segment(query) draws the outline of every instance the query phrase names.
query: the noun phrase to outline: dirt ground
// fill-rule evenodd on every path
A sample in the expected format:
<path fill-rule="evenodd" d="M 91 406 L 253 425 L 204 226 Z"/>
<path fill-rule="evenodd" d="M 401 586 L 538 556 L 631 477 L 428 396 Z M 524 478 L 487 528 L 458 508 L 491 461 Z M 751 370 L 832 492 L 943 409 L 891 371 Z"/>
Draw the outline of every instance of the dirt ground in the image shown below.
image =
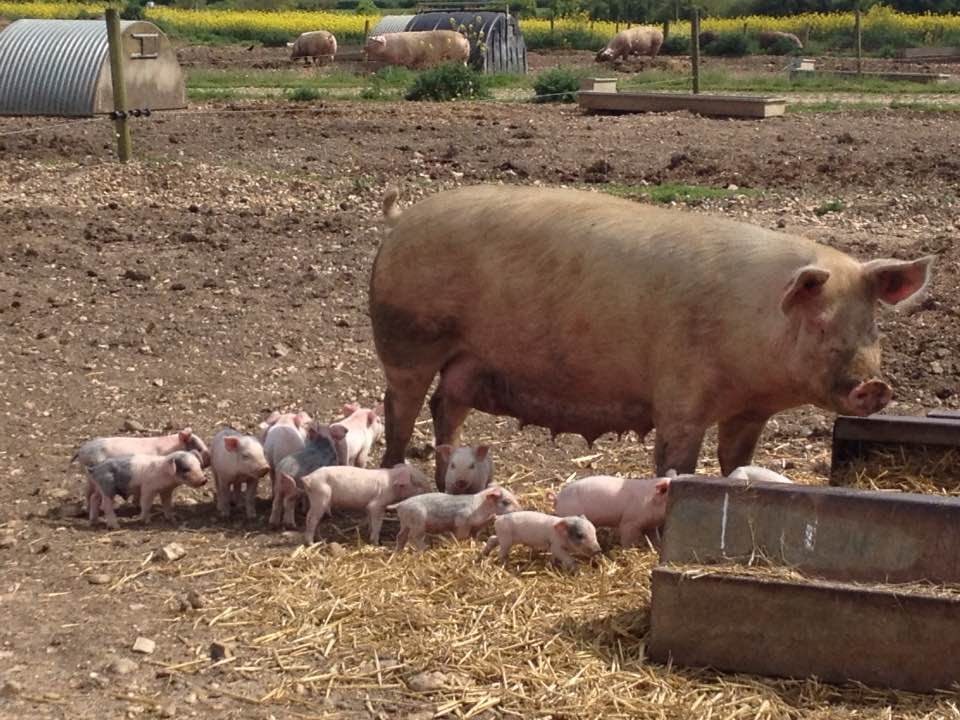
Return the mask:
<path fill-rule="evenodd" d="M 799 114 L 761 121 L 710 120 L 683 113 L 590 117 L 571 107 L 487 103 L 435 104 L 323 102 L 312 105 L 210 104 L 133 121 L 134 162 L 122 167 L 114 161 L 111 128 L 105 119 L 59 126 L 62 120 L 0 118 L 0 469 L 7 480 L 0 488 L 0 715 L 35 718 L 206 717 L 240 718 L 433 716 L 446 713 L 428 693 L 409 695 L 407 705 L 390 705 L 374 690 L 343 689 L 318 700 L 324 711 L 295 711 L 283 700 L 264 700 L 283 666 L 256 672 L 221 665 L 190 671 L 225 634 L 213 613 L 180 609 L 190 589 L 218 599 L 224 609 L 249 602 L 217 571 L 295 553 L 299 537 L 269 531 L 264 488 L 257 523 L 218 520 L 209 488 L 177 495 L 178 522 L 172 525 L 158 517 L 145 529 L 125 510 L 118 533 L 90 527 L 80 513 L 82 474 L 67 462 L 82 440 L 139 427 L 155 432 L 190 426 L 208 439 L 223 423 L 251 430 L 271 408 L 302 408 L 331 420 L 345 401 L 378 402 L 383 388 L 366 313 L 366 283 L 381 233 L 377 204 L 387 183 L 400 184 L 403 204 L 450 186 L 491 182 L 555 185 L 596 181 L 621 184 L 686 183 L 743 189 L 743 194 L 691 207 L 803 234 L 861 257 L 938 255 L 936 274 L 926 301 L 909 311 L 880 313 L 886 374 L 896 394 L 890 413 L 918 413 L 932 407 L 960 407 L 958 198 L 960 117 L 953 113 L 867 112 Z M 649 472 L 651 443 L 604 436 L 592 451 L 577 437 L 550 438 L 542 429 L 517 430 L 514 421 L 473 415 L 464 437 L 494 442 L 498 477 L 534 499 L 573 473 Z M 809 407 L 777 416 L 766 429 L 757 460 L 815 482 L 825 482 L 832 415 Z M 364 551 L 353 517 L 324 524 L 323 536 L 346 547 L 345 564 Z M 180 565 L 151 561 L 151 551 L 169 542 L 180 542 L 189 553 Z M 836 716 L 886 717 L 886 700 L 859 709 L 836 702 Z M 138 636 L 157 642 L 151 656 L 130 651 Z M 712 437 L 702 454 L 702 471 L 716 471 Z M 432 439 L 425 423 L 414 444 L 421 453 Z M 843 211 L 819 214 L 826 202 L 842 200 Z M 397 525 L 387 522 L 385 544 L 391 543 Z M 381 653 L 396 652 L 387 639 Z"/>

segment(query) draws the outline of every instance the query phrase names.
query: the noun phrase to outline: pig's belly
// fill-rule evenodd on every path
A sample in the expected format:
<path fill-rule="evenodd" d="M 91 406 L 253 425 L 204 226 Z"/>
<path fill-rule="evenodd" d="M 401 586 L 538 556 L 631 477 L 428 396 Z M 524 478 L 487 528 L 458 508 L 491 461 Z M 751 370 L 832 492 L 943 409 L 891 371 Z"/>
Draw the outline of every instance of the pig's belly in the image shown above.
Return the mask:
<path fill-rule="evenodd" d="M 594 389 L 587 391 L 548 373 L 542 374 L 506 372 L 491 367 L 473 358 L 460 357 L 442 370 L 438 392 L 457 403 L 491 414 L 515 417 L 522 423 L 546 427 L 553 433 L 580 433 L 590 442 L 606 432 L 622 433 L 634 430 L 643 438 L 653 427 L 650 403 L 632 396 L 622 387 L 609 387 L 600 392 Z"/>

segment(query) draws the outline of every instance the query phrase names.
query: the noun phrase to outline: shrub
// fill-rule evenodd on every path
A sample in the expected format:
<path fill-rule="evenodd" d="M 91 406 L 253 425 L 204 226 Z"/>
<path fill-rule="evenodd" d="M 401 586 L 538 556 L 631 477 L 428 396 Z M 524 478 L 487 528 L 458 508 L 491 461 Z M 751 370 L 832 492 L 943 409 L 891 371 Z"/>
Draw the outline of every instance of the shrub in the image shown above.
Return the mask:
<path fill-rule="evenodd" d="M 666 55 L 685 55 L 690 53 L 690 42 L 689 38 L 683 35 L 675 34 L 671 34 L 666 38 L 661 47 L 660 53 Z"/>
<path fill-rule="evenodd" d="M 755 52 L 756 48 L 749 38 L 741 33 L 727 33 L 723 34 L 719 34 L 715 40 L 706 46 L 703 50 L 705 54 L 716 56 L 739 57 Z"/>
<path fill-rule="evenodd" d="M 299 87 L 290 91 L 287 96 L 289 100 L 296 102 L 307 102 L 315 100 L 319 98 L 321 94 L 317 89 L 309 87 Z"/>
<path fill-rule="evenodd" d="M 797 49 L 793 42 L 786 38 L 778 37 L 764 50 L 765 54 L 770 55 L 775 55 L 779 56 L 802 53 L 802 50 Z"/>
<path fill-rule="evenodd" d="M 120 13 L 120 17 L 125 20 L 145 20 L 144 7 L 145 0 L 130 0 L 123 8 Z"/>
<path fill-rule="evenodd" d="M 578 90 L 580 80 L 577 74 L 568 68 L 558 67 L 544 71 L 538 75 L 533 84 L 536 95 L 534 102 L 574 102 L 576 98 L 575 94 Z"/>
<path fill-rule="evenodd" d="M 426 70 L 419 75 L 407 92 L 406 99 L 416 101 L 422 100 L 445 101 L 456 99 L 477 99 L 489 97 L 489 90 L 485 77 L 470 67 L 454 63 L 449 63 Z"/>

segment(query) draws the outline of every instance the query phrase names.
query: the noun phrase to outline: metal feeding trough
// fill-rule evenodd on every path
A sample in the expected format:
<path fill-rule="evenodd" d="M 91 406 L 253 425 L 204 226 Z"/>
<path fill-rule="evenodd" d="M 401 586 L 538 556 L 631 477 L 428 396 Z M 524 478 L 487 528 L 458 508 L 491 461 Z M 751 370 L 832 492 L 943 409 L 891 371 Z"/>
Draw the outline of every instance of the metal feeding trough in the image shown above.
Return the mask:
<path fill-rule="evenodd" d="M 581 89 L 577 94 L 577 101 L 581 108 L 593 112 L 668 112 L 684 110 L 703 115 L 727 117 L 737 117 L 761 119 L 783 115 L 786 108 L 786 100 L 782 98 L 753 96 L 667 93 L 617 92 L 616 79 L 606 78 L 588 78 L 581 82 Z"/>
<path fill-rule="evenodd" d="M 838 70 L 816 70 L 814 60 L 807 58 L 799 58 L 789 67 L 789 76 L 791 80 L 805 76 L 827 76 L 851 79 L 866 78 L 905 82 L 913 82 L 925 84 L 943 84 L 948 82 L 952 79 L 951 75 L 942 73 L 882 72 L 865 72 Z"/>
<path fill-rule="evenodd" d="M 658 662 L 787 677 L 816 677 L 831 683 L 856 682 L 922 692 L 948 688 L 960 678 L 960 595 L 920 583 L 960 583 L 960 500 L 920 495 L 690 477 L 672 482 L 660 565 L 652 574 L 651 628 L 646 650 Z M 755 572 L 753 565 L 782 566 L 793 573 Z M 913 587 L 888 583 L 918 583 Z"/>

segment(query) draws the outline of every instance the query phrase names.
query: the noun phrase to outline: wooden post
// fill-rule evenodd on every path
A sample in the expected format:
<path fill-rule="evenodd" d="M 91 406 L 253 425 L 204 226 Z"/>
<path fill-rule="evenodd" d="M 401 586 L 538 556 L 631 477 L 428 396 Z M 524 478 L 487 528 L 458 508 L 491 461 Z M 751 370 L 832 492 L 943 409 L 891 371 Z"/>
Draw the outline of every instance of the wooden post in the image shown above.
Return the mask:
<path fill-rule="evenodd" d="M 665 43 L 669 36 L 670 28 L 670 21 L 671 20 L 667 19 L 663 21 L 663 30 L 662 28 L 663 36 L 663 40 Z"/>
<path fill-rule="evenodd" d="M 550 20 L 550 31 L 552 37 L 554 34 L 554 14 L 556 13 L 551 13 Z"/>
<path fill-rule="evenodd" d="M 858 75 L 862 75 L 863 70 L 862 59 L 862 22 L 861 11 L 859 7 L 855 11 L 856 56 L 857 58 L 857 71 Z"/>
<path fill-rule="evenodd" d="M 692 74 L 692 92 L 699 95 L 700 89 L 700 48 L 699 43 L 700 25 L 699 10 L 695 5 L 692 9 L 691 22 L 691 36 L 690 43 Z"/>
<path fill-rule="evenodd" d="M 364 26 L 364 43 L 369 36 L 370 23 L 369 19 L 365 19 Z"/>
<path fill-rule="evenodd" d="M 619 33 L 619 18 L 615 23 L 615 34 L 618 33 Z"/>
<path fill-rule="evenodd" d="M 114 105 L 114 109 L 118 116 L 115 120 L 117 141 L 117 151 L 120 162 L 127 162 L 131 156 L 131 137 L 126 115 L 127 101 L 123 70 L 123 48 L 119 14 L 115 8 L 108 8 L 105 13 L 109 51 L 109 55 Z"/>
<path fill-rule="evenodd" d="M 675 15 L 674 20 L 679 22 L 680 16 L 680 0 L 675 0 L 674 5 Z"/>

